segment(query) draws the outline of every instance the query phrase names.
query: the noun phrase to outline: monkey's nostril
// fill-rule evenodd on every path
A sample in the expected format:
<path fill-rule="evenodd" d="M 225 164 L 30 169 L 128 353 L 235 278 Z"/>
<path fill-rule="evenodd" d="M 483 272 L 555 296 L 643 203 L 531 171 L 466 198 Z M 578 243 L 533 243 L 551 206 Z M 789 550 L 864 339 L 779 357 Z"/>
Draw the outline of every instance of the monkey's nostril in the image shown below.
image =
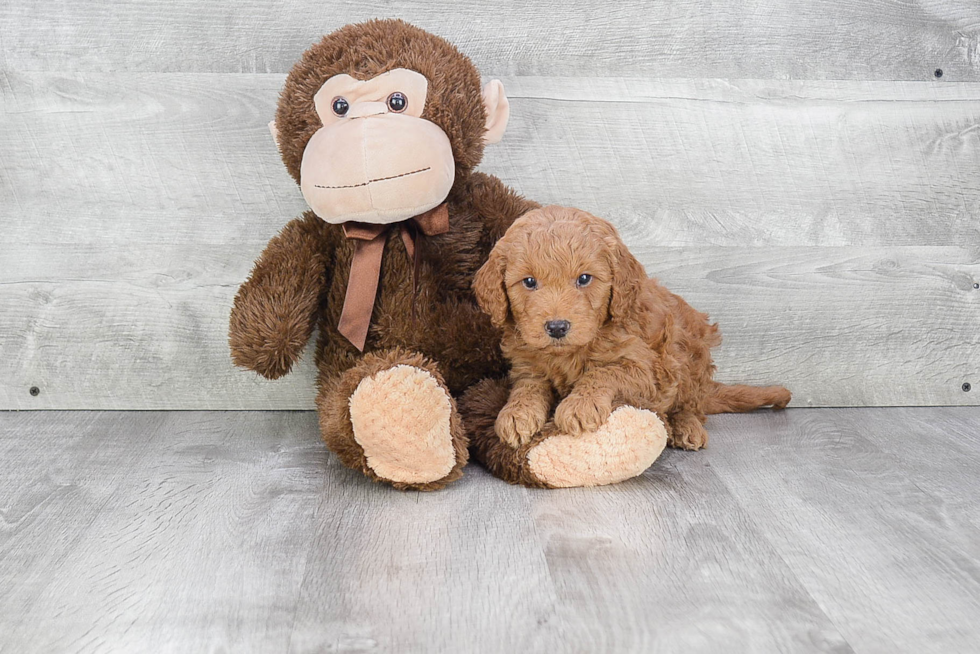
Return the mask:
<path fill-rule="evenodd" d="M 562 338 L 567 334 L 570 328 L 570 323 L 566 320 L 553 320 L 545 322 L 545 330 L 548 335 L 553 338 Z"/>

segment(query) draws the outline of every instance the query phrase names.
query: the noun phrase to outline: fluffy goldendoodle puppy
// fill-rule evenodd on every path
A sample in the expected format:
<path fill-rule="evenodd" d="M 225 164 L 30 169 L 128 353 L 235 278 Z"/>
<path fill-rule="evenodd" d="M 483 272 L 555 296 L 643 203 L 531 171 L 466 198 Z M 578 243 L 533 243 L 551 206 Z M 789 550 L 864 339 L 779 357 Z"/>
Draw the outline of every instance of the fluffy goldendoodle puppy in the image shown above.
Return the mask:
<path fill-rule="evenodd" d="M 480 305 L 503 331 L 502 350 L 511 363 L 509 399 L 495 421 L 496 434 L 514 448 L 528 443 L 547 423 L 557 399 L 553 422 L 560 432 L 573 435 L 598 430 L 617 406 L 627 405 L 656 412 L 664 420 L 670 446 L 693 450 L 704 447 L 708 438 L 704 425 L 706 413 L 750 411 L 767 405 L 780 410 L 792 399 L 789 390 L 779 386 L 760 387 L 724 385 L 712 380 L 715 368 L 709 350 L 721 342 L 718 327 L 676 295 L 648 277 L 639 261 L 629 252 L 610 223 L 577 209 L 549 206 L 526 213 L 511 226 L 475 277 L 474 288 Z"/>

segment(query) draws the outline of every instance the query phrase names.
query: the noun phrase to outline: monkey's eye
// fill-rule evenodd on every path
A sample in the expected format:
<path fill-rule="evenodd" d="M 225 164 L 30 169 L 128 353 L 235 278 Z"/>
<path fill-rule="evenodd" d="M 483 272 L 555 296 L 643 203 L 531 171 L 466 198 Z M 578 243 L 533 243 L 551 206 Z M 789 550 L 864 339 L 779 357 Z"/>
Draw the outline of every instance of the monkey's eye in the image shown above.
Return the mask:
<path fill-rule="evenodd" d="M 394 92 L 387 97 L 387 104 L 390 110 L 397 113 L 403 112 L 407 108 L 408 100 L 404 94 L 400 92 Z"/>
<path fill-rule="evenodd" d="M 577 278 L 576 282 L 576 286 L 581 288 L 589 285 L 593 278 L 591 274 L 583 273 Z"/>
<path fill-rule="evenodd" d="M 537 280 L 533 277 L 527 277 L 522 280 L 523 286 L 529 290 L 533 290 L 537 288 Z"/>
<path fill-rule="evenodd" d="M 332 109 L 334 113 L 338 116 L 342 116 L 346 115 L 349 109 L 349 103 L 345 98 L 341 97 L 335 97 L 332 102 Z"/>

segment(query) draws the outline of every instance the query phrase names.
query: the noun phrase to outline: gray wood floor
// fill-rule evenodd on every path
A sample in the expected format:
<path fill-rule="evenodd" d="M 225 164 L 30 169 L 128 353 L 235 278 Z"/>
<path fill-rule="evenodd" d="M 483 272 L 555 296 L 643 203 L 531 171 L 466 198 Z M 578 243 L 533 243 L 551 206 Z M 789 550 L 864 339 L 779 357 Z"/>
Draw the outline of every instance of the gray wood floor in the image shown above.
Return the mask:
<path fill-rule="evenodd" d="M 980 408 L 961 408 L 813 409 L 711 418 L 712 445 L 702 453 L 667 452 L 643 477 L 614 487 L 539 492 L 506 485 L 472 465 L 462 482 L 435 494 L 402 493 L 378 486 L 339 466 L 317 439 L 315 414 L 304 412 L 0 412 L 0 652 L 208 651 L 547 652 L 966 652 L 980 649 Z"/>

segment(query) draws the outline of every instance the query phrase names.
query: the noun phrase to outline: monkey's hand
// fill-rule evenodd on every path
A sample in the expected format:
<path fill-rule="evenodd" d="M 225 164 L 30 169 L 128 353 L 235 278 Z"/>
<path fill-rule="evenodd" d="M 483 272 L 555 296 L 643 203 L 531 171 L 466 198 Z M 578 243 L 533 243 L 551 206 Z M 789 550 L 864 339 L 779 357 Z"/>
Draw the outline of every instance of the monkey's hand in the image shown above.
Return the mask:
<path fill-rule="evenodd" d="M 235 364 L 253 370 L 272 380 L 287 374 L 299 357 L 315 326 L 320 299 L 326 284 L 327 260 L 323 243 L 323 225 L 316 216 L 309 214 L 292 221 L 268 244 L 255 266 L 249 278 L 240 288 L 235 298 L 230 318 L 229 337 L 232 359 Z"/>

